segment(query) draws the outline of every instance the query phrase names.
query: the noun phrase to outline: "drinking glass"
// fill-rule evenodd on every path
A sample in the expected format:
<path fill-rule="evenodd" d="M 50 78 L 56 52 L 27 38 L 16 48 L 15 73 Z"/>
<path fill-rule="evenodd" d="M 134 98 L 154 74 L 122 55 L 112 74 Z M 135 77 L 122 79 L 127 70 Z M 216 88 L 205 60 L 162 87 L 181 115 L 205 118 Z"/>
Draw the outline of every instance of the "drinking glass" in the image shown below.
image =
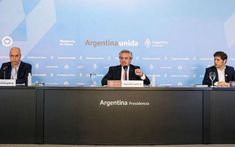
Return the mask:
<path fill-rule="evenodd" d="M 209 75 L 209 77 L 211 81 L 211 87 L 215 86 L 214 85 L 213 81 L 214 81 L 216 77 L 216 73 L 214 72 L 210 72 Z"/>
<path fill-rule="evenodd" d="M 96 80 L 96 73 L 90 73 L 90 79 L 91 83 L 90 86 L 96 86 L 97 84 L 95 78 Z"/>

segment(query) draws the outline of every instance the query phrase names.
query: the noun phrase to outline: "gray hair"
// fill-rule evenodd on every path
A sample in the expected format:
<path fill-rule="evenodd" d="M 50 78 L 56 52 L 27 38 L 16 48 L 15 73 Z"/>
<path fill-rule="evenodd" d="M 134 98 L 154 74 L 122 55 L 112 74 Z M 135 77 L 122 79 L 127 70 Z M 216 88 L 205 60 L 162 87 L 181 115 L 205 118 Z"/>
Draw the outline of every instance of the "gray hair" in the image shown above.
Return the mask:
<path fill-rule="evenodd" d="M 129 53 L 131 57 L 130 57 L 132 60 L 132 52 L 128 50 L 125 49 L 119 52 L 119 58 L 120 58 L 122 53 Z"/>
<path fill-rule="evenodd" d="M 21 49 L 18 47 L 13 47 L 10 49 L 10 53 L 11 55 L 11 51 L 14 49 L 17 49 L 18 50 L 20 55 L 21 55 Z"/>

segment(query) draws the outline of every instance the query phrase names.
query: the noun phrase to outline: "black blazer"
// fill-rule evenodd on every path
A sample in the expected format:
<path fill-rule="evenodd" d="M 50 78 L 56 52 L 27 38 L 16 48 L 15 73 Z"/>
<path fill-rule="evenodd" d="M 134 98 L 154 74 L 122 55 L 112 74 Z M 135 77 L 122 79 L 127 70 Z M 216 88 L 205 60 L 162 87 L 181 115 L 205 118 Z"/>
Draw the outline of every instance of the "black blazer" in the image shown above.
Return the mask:
<path fill-rule="evenodd" d="M 213 83 L 218 82 L 218 74 L 217 70 L 215 66 L 210 66 L 212 67 L 206 68 L 206 69 L 202 84 L 206 85 L 211 86 L 211 81 L 209 77 L 209 73 L 211 72 L 215 72 L 216 73 L 216 77 L 214 81 L 213 82 Z M 225 71 L 225 82 L 235 81 L 235 72 L 234 68 L 230 66 L 226 66 Z"/>
<path fill-rule="evenodd" d="M 121 65 L 117 65 L 119 66 L 114 66 L 110 67 L 108 72 L 103 78 L 101 82 L 102 85 L 107 85 L 107 81 L 110 80 L 121 80 Z M 143 80 L 140 77 L 135 74 L 135 69 L 140 67 L 136 66 L 135 66 L 131 64 L 129 68 L 129 80 Z M 151 84 L 150 83 L 150 81 L 146 75 L 145 74 L 146 78 L 144 81 L 144 84 L 147 85 Z"/>
<path fill-rule="evenodd" d="M 28 73 L 31 73 L 32 69 L 32 68 L 31 64 L 26 63 L 21 61 L 18 71 L 17 77 L 16 84 L 21 84 L 25 83 L 27 86 L 27 81 Z M 11 62 L 6 62 L 8 63 L 3 63 L 1 67 L 0 74 L 0 79 L 4 79 L 4 69 L 5 71 L 5 79 L 10 79 L 11 77 L 11 71 L 12 69 Z"/>

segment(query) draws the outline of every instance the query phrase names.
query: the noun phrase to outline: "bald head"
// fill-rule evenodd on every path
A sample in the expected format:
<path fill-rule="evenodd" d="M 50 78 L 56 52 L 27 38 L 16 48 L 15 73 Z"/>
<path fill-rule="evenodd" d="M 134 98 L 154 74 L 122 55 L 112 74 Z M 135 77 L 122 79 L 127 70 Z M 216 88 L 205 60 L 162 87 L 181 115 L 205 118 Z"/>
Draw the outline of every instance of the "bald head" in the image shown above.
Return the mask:
<path fill-rule="evenodd" d="M 14 47 L 10 49 L 10 54 L 9 55 L 11 63 L 13 67 L 17 66 L 20 62 L 21 58 L 21 49 L 17 47 Z"/>

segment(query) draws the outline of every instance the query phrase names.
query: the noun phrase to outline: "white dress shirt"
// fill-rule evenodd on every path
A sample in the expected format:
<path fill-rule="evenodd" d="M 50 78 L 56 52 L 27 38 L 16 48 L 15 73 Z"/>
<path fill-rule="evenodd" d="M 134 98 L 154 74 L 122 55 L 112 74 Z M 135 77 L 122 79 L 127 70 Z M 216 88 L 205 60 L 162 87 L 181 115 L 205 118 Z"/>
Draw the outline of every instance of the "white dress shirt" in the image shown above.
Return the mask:
<path fill-rule="evenodd" d="M 21 62 L 14 68 L 12 65 L 11 75 L 11 79 L 15 79 L 16 81 L 17 77 L 19 68 Z"/>
<path fill-rule="evenodd" d="M 121 80 L 124 80 L 125 78 L 125 71 L 123 67 L 122 66 L 121 75 Z M 130 67 L 129 69 L 130 66 L 128 66 L 127 69 L 127 80 L 129 80 L 129 71 Z M 145 80 L 146 78 L 145 74 L 144 73 L 141 77 L 140 76 L 141 80 Z"/>
<path fill-rule="evenodd" d="M 217 68 L 218 77 L 218 82 L 217 82 L 214 83 L 215 87 L 216 85 L 217 87 L 218 83 L 219 82 L 225 82 L 225 75 L 226 77 L 225 73 L 226 65 L 225 68 L 221 70 Z"/>
<path fill-rule="evenodd" d="M 221 82 L 225 82 L 225 70 L 226 66 L 225 68 L 221 70 L 217 68 L 218 76 L 218 81 Z"/>
<path fill-rule="evenodd" d="M 121 79 L 121 80 L 125 80 L 125 71 L 122 65 L 121 76 L 122 74 Z M 127 68 L 127 80 L 129 80 L 129 65 Z"/>

